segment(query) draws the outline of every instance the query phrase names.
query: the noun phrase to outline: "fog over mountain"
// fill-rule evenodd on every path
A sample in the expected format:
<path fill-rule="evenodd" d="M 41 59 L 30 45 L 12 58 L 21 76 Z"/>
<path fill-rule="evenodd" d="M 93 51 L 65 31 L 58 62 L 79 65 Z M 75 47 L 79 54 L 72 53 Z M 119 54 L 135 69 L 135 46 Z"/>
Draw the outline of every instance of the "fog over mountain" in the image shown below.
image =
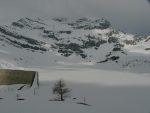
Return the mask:
<path fill-rule="evenodd" d="M 26 16 L 29 17 L 40 17 L 45 18 L 62 16 L 77 17 L 83 17 L 87 16 L 94 17 L 104 17 L 108 19 L 117 28 L 127 32 L 141 35 L 149 34 L 150 24 L 149 19 L 150 21 L 150 17 L 149 10 L 150 12 L 150 7 L 147 1 L 148 0 L 91 0 L 41 0 L 0 0 L 0 15 L 1 13 L 0 19 L 0 23 L 2 24 L 16 20 Z"/>

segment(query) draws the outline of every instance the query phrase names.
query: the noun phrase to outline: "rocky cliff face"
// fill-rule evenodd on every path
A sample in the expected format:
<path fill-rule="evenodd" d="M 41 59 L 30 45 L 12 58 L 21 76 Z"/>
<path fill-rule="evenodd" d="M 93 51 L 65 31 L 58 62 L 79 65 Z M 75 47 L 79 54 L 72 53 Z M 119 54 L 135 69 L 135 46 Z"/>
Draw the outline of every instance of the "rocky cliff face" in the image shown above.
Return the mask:
<path fill-rule="evenodd" d="M 80 63 L 87 64 L 96 65 L 114 63 L 119 66 L 125 67 L 129 67 L 129 66 L 133 67 L 139 65 L 138 63 L 142 61 L 142 65 L 150 65 L 149 57 L 150 51 L 149 42 L 150 44 L 150 37 L 143 38 L 139 38 L 131 34 L 124 33 L 113 28 L 108 20 L 104 19 L 91 19 L 87 18 L 73 19 L 75 20 L 64 18 L 54 18 L 50 20 L 34 19 L 24 18 L 14 22 L 10 25 L 4 26 L 0 26 L 0 44 L 1 48 L 0 50 L 1 64 L 3 64 L 3 61 L 11 61 L 13 64 L 22 65 L 26 64 L 26 66 L 30 64 L 31 65 L 50 65 L 56 63 L 66 63 L 77 64 L 75 63 L 82 64 Z"/>

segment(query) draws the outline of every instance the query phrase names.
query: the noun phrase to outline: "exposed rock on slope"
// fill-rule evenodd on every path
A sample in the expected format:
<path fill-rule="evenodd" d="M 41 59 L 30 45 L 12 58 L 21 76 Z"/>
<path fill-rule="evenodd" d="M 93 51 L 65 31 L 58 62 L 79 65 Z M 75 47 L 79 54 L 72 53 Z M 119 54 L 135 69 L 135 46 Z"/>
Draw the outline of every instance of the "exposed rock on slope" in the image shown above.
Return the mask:
<path fill-rule="evenodd" d="M 74 20 L 69 19 L 65 18 L 54 18 L 50 20 L 34 19 L 24 18 L 14 22 L 8 26 L 0 26 L 0 42 L 1 50 L 0 55 L 1 59 L 13 61 L 19 65 L 29 64 L 34 65 L 39 65 L 39 63 L 43 65 L 51 65 L 51 63 L 67 62 L 73 64 L 77 64 L 75 63 L 81 64 L 84 62 L 95 64 L 100 64 L 112 62 L 117 63 L 117 65 L 124 65 L 131 60 L 135 61 L 135 55 L 138 62 L 142 56 L 148 58 L 146 59 L 149 63 L 149 58 L 147 54 L 149 54 L 150 47 L 149 46 L 150 40 L 149 42 L 149 37 L 138 40 L 138 38 L 131 34 L 124 33 L 113 28 L 108 20 L 104 19 L 94 19 L 82 18 Z M 4 56 L 9 54 L 7 53 L 11 53 L 10 58 Z"/>

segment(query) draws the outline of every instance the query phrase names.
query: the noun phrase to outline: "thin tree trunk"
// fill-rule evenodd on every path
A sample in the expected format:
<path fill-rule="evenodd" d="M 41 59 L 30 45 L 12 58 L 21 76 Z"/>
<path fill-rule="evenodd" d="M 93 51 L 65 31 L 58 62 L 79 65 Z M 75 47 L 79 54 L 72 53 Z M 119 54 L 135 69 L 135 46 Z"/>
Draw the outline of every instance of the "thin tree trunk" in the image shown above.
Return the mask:
<path fill-rule="evenodd" d="M 62 84 L 60 80 L 60 91 L 61 89 L 60 95 L 61 101 L 64 101 L 63 97 Z"/>
<path fill-rule="evenodd" d="M 63 97 L 62 88 L 61 90 L 61 95 L 60 93 L 61 99 L 61 101 L 64 101 Z"/>

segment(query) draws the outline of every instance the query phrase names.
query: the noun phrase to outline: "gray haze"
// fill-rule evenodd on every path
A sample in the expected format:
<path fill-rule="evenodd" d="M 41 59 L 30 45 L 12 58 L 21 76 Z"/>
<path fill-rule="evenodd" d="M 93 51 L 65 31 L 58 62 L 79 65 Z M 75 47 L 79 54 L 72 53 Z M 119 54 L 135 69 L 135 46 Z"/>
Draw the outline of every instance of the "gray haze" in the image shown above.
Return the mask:
<path fill-rule="evenodd" d="M 0 24 L 4 24 L 27 16 L 28 17 L 38 17 L 47 18 L 59 16 L 80 17 L 86 16 L 93 17 L 97 17 L 101 18 L 103 17 L 108 19 L 113 25 L 115 27 L 118 29 L 131 33 L 137 34 L 139 35 L 150 34 L 150 5 L 147 0 L 0 0 Z"/>

